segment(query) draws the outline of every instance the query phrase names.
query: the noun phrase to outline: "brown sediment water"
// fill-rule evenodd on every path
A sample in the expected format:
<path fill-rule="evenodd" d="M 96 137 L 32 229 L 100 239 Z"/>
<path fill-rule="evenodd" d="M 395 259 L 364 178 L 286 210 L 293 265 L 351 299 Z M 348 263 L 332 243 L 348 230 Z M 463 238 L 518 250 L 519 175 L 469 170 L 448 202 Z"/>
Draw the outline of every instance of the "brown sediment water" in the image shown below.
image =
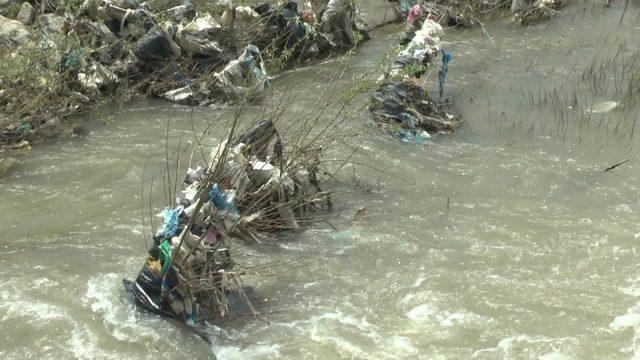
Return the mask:
<path fill-rule="evenodd" d="M 120 279 L 137 275 L 150 235 L 148 215 L 141 216 L 143 183 L 147 193 L 154 177 L 153 206 L 159 212 L 164 201 L 161 173 L 165 168 L 165 130 L 169 120 L 169 149 L 190 147 L 194 138 L 221 110 L 182 107 L 154 101 L 132 104 L 87 123 L 91 134 L 41 145 L 0 183 L 0 277 L 0 357 L 8 359 L 37 358 L 123 359 L 168 358 L 272 359 L 343 358 L 368 359 L 460 358 L 557 359 L 622 358 L 640 357 L 640 267 L 637 260 L 640 241 L 640 159 L 636 151 L 635 119 L 639 111 L 632 96 L 624 98 L 640 46 L 639 7 L 633 1 L 621 25 L 622 3 L 610 8 L 588 4 L 566 8 L 550 21 L 529 28 L 503 20 L 485 23 L 492 40 L 478 30 L 447 30 L 443 45 L 453 54 L 445 93 L 466 125 L 453 135 L 440 136 L 427 145 L 403 144 L 376 131 L 369 123 L 365 96 L 359 97 L 345 118 L 345 128 L 363 133 L 350 146 L 360 146 L 355 165 L 347 166 L 332 187 L 349 193 L 335 198 L 336 214 L 329 220 L 338 231 L 320 222 L 298 236 L 284 238 L 279 246 L 250 246 L 234 242 L 231 250 L 238 262 L 266 273 L 247 280 L 257 293 L 261 318 L 239 317 L 205 327 L 215 337 L 211 347 L 172 323 L 138 310 L 124 292 Z M 288 97 L 291 105 L 281 121 L 293 123 L 307 112 L 330 79 L 346 65 L 344 75 L 332 85 L 337 91 L 349 88 L 356 81 L 378 78 L 380 61 L 396 41 L 398 26 L 376 30 L 371 40 L 351 56 L 283 74 L 274 82 L 273 98 Z M 368 215 L 357 225 L 351 221 L 355 209 L 366 206 Z M 353 171 L 371 191 L 353 191 Z M 258 103 L 245 110 L 257 118 L 263 108 Z M 434 73 L 427 80 L 433 94 L 438 92 Z M 600 104 L 607 100 L 622 104 L 614 109 Z M 610 171 L 603 170 L 626 159 L 630 161 Z"/>

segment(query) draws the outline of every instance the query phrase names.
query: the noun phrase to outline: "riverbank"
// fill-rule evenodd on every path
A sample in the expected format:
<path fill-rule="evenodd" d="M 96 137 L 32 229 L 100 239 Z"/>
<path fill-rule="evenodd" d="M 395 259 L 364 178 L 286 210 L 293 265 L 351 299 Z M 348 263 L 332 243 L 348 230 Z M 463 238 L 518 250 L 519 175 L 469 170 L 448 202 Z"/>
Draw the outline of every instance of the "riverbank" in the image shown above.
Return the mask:
<path fill-rule="evenodd" d="M 327 6 L 324 2 L 305 3 L 290 5 L 233 6 L 226 4 L 162 2 L 152 6 L 123 1 L 113 2 L 87 0 L 83 3 L 49 3 L 45 6 L 27 2 L 8 1 L 0 11 L 0 109 L 0 152 L 8 153 L 17 148 L 23 151 L 29 144 L 65 134 L 83 134 L 84 130 L 73 120 L 67 121 L 73 115 L 88 116 L 102 106 L 121 105 L 148 95 L 191 105 L 207 105 L 217 103 L 250 101 L 268 86 L 271 77 L 288 68 L 308 65 L 321 59 L 344 53 L 366 39 L 368 29 L 401 19 L 406 15 L 407 2 L 365 1 L 348 11 L 350 29 L 341 29 L 337 22 L 324 14 Z M 508 4 L 451 0 L 439 5 L 426 5 L 444 26 L 475 26 L 480 24 L 479 17 L 508 9 Z M 252 70 L 238 76 L 232 63 L 243 56 L 257 63 Z M 249 51 L 242 56 L 248 44 L 256 45 L 255 60 Z"/>
<path fill-rule="evenodd" d="M 23 141 L 37 141 L 77 130 L 73 122 L 65 124 L 61 119 L 78 114 L 87 114 L 103 105 L 125 103 L 141 96 L 149 95 L 171 101 L 193 105 L 250 102 L 269 86 L 272 76 L 284 70 L 343 53 L 356 46 L 367 38 L 368 28 L 356 6 L 340 12 L 328 11 L 333 3 L 325 4 L 320 11 L 309 3 L 264 4 L 252 7 L 231 5 L 227 3 L 168 3 L 148 5 L 131 2 L 111 2 L 89 0 L 73 6 L 63 3 L 36 9 L 29 3 L 22 3 L 18 12 L 9 9 L 0 13 L 17 19 L 0 18 L 0 39 L 3 45 L 0 51 L 0 145 L 6 150 Z"/>

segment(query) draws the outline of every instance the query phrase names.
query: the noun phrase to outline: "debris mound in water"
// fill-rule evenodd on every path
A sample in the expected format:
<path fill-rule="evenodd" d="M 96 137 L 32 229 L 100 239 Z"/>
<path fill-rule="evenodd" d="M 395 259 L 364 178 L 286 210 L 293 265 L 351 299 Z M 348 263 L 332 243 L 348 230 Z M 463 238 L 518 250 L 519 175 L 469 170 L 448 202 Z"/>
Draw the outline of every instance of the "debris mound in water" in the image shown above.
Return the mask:
<path fill-rule="evenodd" d="M 331 206 L 329 193 L 321 190 L 318 178 L 319 149 L 285 149 L 281 139 L 272 122 L 267 120 L 259 123 L 233 141 L 229 139 L 212 149 L 208 163 L 195 169 L 189 169 L 184 181 L 185 186 L 176 199 L 175 206 L 166 208 L 161 214 L 164 222 L 156 233 L 142 269 L 134 282 L 124 280 L 125 288 L 133 294 L 138 305 L 153 312 L 174 317 L 191 325 L 199 321 L 225 315 L 228 311 L 227 295 L 233 292 L 240 295 L 252 309 L 239 277 L 243 272 L 237 269 L 226 244 L 229 236 L 253 242 L 269 240 L 278 231 L 298 229 L 303 223 Z"/>
<path fill-rule="evenodd" d="M 526 25 L 536 24 L 537 23 L 550 18 L 556 15 L 557 10 L 566 5 L 567 0 L 537 0 L 517 14 L 516 18 L 521 24 Z"/>
<path fill-rule="evenodd" d="M 371 98 L 370 110 L 376 119 L 381 122 L 381 126 L 388 127 L 396 136 L 405 141 L 415 140 L 419 137 L 430 138 L 429 133 L 440 132 L 452 132 L 459 126 L 459 122 L 451 115 L 445 112 L 440 105 L 428 96 L 422 86 L 411 79 L 404 79 L 397 81 L 384 81 L 373 94 Z M 401 126 L 400 130 L 393 128 L 397 123 Z"/>
<path fill-rule="evenodd" d="M 408 21 L 412 26 L 418 21 L 421 25 L 405 48 L 396 56 L 389 72 L 379 79 L 378 86 L 371 96 L 369 109 L 380 126 L 389 129 L 392 134 L 403 141 L 420 143 L 431 137 L 429 132 L 450 132 L 459 127 L 460 123 L 453 115 L 447 113 L 442 106 L 430 96 L 421 77 L 434 63 L 438 55 L 442 54 L 442 64 L 438 74 L 440 99 L 443 99 L 445 79 L 452 56 L 440 47 L 440 37 L 442 33 L 442 27 L 430 14 L 422 21 L 423 12 L 420 5 L 415 5 L 409 12 Z"/>

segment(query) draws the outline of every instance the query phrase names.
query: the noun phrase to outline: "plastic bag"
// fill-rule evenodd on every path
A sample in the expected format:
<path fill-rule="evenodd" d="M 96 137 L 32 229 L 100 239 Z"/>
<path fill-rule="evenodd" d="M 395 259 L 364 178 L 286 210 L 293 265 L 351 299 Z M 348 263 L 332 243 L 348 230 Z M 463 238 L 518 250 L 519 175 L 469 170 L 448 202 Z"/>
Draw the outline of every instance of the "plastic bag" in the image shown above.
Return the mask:
<path fill-rule="evenodd" d="M 153 61 L 175 59 L 179 58 L 181 55 L 181 49 L 174 41 L 172 36 L 169 31 L 160 27 L 155 27 L 149 31 L 149 32 L 136 42 L 133 53 L 138 59 L 144 62 Z"/>
<path fill-rule="evenodd" d="M 442 64 L 441 68 L 438 73 L 439 85 L 439 95 L 441 99 L 442 97 L 444 92 L 444 88 L 445 80 L 448 70 L 448 66 L 449 62 L 453 59 L 452 55 L 448 52 L 444 50 L 442 50 Z"/>
<path fill-rule="evenodd" d="M 237 96 L 246 96 L 253 97 L 262 93 L 270 84 L 270 80 L 265 71 L 262 59 L 260 55 L 260 50 L 254 45 L 247 45 L 241 56 L 236 60 L 231 61 L 222 71 L 214 75 L 220 82 L 225 92 Z"/>
<path fill-rule="evenodd" d="M 198 18 L 183 27 L 179 28 L 176 37 L 176 41 L 182 50 L 196 54 L 212 56 L 220 54 L 222 51 L 218 43 L 214 41 L 214 37 L 221 28 L 221 25 L 215 21 L 211 15 L 208 14 Z"/>
<path fill-rule="evenodd" d="M 237 212 L 235 205 L 232 201 L 228 201 L 226 196 L 219 188 L 217 183 L 215 183 L 208 194 L 209 198 L 216 208 L 220 210 L 225 211 L 229 210 L 232 212 Z"/>
<path fill-rule="evenodd" d="M 176 233 L 178 229 L 179 223 L 179 215 L 182 210 L 182 206 L 179 206 L 174 209 L 166 208 L 159 214 L 164 220 L 162 228 L 156 233 L 156 236 L 163 239 L 167 239 L 173 237 Z"/>
<path fill-rule="evenodd" d="M 163 241 L 158 247 L 160 253 L 159 258 L 161 265 L 162 263 L 161 273 L 162 275 L 166 274 L 169 268 L 172 261 L 172 252 L 171 243 L 167 240 Z"/>
<path fill-rule="evenodd" d="M 422 9 L 420 5 L 419 4 L 415 4 L 410 10 L 407 17 L 407 21 L 408 23 L 413 25 L 415 20 L 418 20 L 422 15 Z"/>

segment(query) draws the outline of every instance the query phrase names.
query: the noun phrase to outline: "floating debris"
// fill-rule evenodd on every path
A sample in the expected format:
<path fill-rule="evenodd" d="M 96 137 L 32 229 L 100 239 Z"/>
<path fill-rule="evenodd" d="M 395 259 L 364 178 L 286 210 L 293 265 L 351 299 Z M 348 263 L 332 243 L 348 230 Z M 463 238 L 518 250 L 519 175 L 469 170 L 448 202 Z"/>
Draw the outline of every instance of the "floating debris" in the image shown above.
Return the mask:
<path fill-rule="evenodd" d="M 440 44 L 440 38 L 443 33 L 442 27 L 430 14 L 421 20 L 423 12 L 414 6 L 410 12 L 410 24 L 421 23 L 421 28 L 416 31 L 412 39 L 399 53 L 394 60 L 388 73 L 380 78 L 377 89 L 371 94 L 369 109 L 380 126 L 388 129 L 388 131 L 403 142 L 425 144 L 431 137 L 430 133 L 439 132 L 451 132 L 461 125 L 453 115 L 447 113 L 440 104 L 431 98 L 424 82 L 421 78 L 433 64 L 441 53 L 442 65 L 438 72 L 438 76 L 440 99 L 443 99 L 445 81 L 449 64 L 453 58 L 451 54 L 441 49 Z"/>
<path fill-rule="evenodd" d="M 614 110 L 620 106 L 620 103 L 613 101 L 605 101 L 594 104 L 588 112 L 590 112 L 595 114 L 606 113 Z"/>

